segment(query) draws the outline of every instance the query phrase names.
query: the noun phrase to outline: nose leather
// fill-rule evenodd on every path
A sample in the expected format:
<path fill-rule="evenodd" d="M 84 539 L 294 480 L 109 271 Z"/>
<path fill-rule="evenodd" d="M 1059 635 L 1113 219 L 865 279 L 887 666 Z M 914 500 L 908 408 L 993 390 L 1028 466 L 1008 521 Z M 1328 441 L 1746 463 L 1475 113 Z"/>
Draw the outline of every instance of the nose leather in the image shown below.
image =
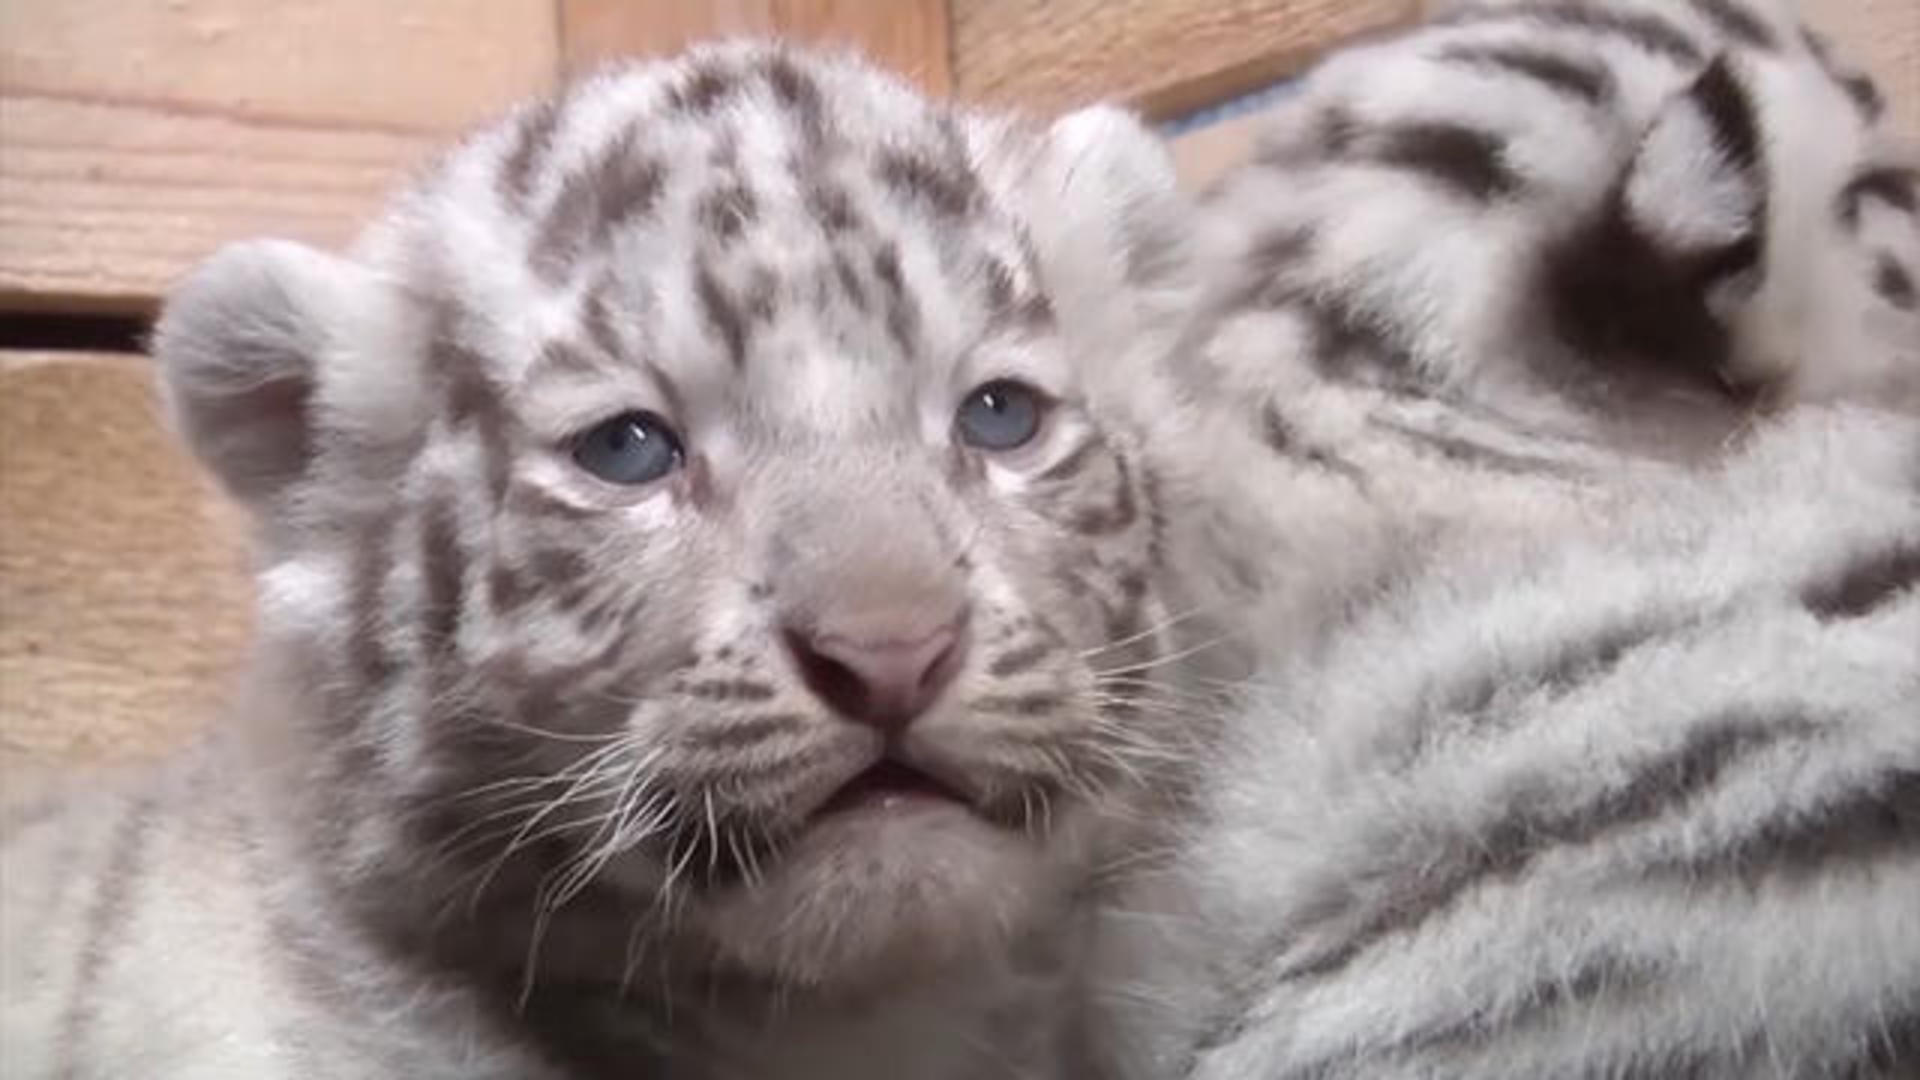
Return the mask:
<path fill-rule="evenodd" d="M 889 731 L 899 730 L 927 711 L 958 672 L 964 654 L 966 622 L 964 612 L 927 630 L 913 625 L 917 620 L 906 617 L 863 621 L 857 629 L 836 629 L 830 622 L 806 632 L 788 631 L 788 644 L 804 679 L 825 704 L 847 719 Z"/>

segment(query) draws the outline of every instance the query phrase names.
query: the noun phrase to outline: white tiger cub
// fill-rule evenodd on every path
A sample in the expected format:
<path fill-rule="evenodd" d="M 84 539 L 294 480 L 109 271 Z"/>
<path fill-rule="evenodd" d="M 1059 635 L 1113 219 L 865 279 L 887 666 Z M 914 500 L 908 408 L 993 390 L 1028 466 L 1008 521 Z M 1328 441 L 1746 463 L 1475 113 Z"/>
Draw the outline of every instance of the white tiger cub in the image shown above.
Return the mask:
<path fill-rule="evenodd" d="M 1845 72 L 1784 10 L 1720 0 L 1480 5 L 1330 59 L 1283 108 L 1262 157 L 1228 178 L 1206 203 L 1200 313 L 1174 360 L 1193 395 L 1241 416 L 1239 445 L 1222 426 L 1215 451 L 1269 517 L 1241 511 L 1218 534 L 1239 559 L 1259 671 L 1239 692 L 1194 825 L 1102 926 L 1091 1051 L 1111 1074 L 1142 1078 L 1910 1076 L 1920 1072 L 1920 400 L 1917 178 L 1877 130 L 1871 84 Z M 1894 407 L 1877 412 L 1802 405 L 1847 396 Z"/>
<path fill-rule="evenodd" d="M 186 441 L 258 519 L 263 603 L 259 677 L 229 726 L 162 775 L 89 797 L 51 795 L 10 809 L 5 825 L 1 1055 L 8 1077 L 965 1077 L 1044 1075 L 1088 877 L 1153 830 L 1191 734 L 1151 679 L 1181 649 L 1172 627 L 1161 472 L 1128 412 L 1140 392 L 1124 356 L 1155 341 L 1157 288 L 1135 249 L 1164 243 L 1176 203 L 1165 153 L 1130 117 L 1097 108 L 1039 130 L 934 104 L 855 61 L 742 43 L 587 78 L 469 138 L 403 198 L 348 259 L 266 241 L 221 252 L 174 294 L 155 337 L 165 390 Z"/>

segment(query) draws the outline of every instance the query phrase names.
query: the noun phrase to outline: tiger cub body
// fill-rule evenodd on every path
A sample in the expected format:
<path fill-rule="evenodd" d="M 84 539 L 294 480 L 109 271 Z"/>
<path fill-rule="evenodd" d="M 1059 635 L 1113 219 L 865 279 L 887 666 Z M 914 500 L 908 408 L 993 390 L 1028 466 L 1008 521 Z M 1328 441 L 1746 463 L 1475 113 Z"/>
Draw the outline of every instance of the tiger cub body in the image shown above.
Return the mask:
<path fill-rule="evenodd" d="M 1227 690 L 1228 730 L 1191 827 L 1108 913 L 1093 999 L 1112 1072 L 1139 1078 L 1901 1076 L 1920 1062 L 1920 447 L 1920 324 L 1911 284 L 1920 262 L 1915 172 L 1879 125 L 1876 94 L 1782 8 L 1741 2 L 1623 2 L 1454 6 L 1430 24 L 1334 55 L 1278 107 L 1258 157 L 1223 180 L 1202 205 L 1199 315 L 1170 363 L 1193 395 L 1240 419 L 1216 450 L 1242 492 L 1214 535 L 1240 572 L 1216 595 L 1239 600 L 1252 677 Z"/>

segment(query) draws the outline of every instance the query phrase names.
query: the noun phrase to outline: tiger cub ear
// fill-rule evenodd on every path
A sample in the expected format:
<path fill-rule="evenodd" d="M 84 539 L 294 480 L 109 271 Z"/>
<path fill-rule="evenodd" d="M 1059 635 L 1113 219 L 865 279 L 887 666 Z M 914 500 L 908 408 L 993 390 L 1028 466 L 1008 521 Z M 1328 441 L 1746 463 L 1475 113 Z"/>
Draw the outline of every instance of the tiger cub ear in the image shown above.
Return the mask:
<path fill-rule="evenodd" d="M 1662 105 L 1640 139 L 1620 192 L 1624 211 L 1635 232 L 1655 248 L 1668 266 L 1683 268 L 1714 306 L 1734 302 L 1753 287 L 1749 271 L 1759 267 L 1767 197 L 1763 141 L 1748 90 L 1734 65 L 1723 54 Z"/>
<path fill-rule="evenodd" d="M 152 339 L 164 406 L 185 442 L 231 493 L 260 514 L 274 517 L 287 490 L 306 474 L 330 429 L 352 427 L 351 400 L 370 396 L 365 392 L 341 393 L 343 377 L 370 352 L 364 332 L 390 318 L 398 301 L 393 291 L 361 265 L 290 242 L 265 240 L 230 245 L 199 266 L 171 293 Z M 402 358 L 390 357 L 398 376 Z"/>
<path fill-rule="evenodd" d="M 1009 140 L 1002 131 L 999 149 L 987 153 L 988 178 L 1009 190 L 1056 298 L 1112 306 L 1117 297 L 1179 285 L 1187 264 L 1190 223 L 1188 205 L 1179 190 L 1171 158 L 1163 141 L 1133 114 L 1116 106 L 1098 105 L 1071 112 L 1053 121 L 1044 131 Z"/>

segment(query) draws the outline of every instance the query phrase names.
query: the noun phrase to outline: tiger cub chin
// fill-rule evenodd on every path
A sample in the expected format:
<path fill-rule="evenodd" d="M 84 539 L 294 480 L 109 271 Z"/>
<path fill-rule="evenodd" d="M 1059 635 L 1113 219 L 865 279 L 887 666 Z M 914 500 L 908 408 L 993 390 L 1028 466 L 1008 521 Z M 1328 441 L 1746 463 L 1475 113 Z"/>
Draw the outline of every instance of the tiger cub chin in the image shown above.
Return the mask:
<path fill-rule="evenodd" d="M 1096 108 L 1041 127 L 937 105 L 852 59 L 742 42 L 595 75 L 517 111 L 456 147 L 343 257 L 267 240 L 222 250 L 173 293 L 154 339 L 166 400 L 185 441 L 257 521 L 262 628 L 255 684 L 228 725 L 169 773 L 67 811 L 52 795 L 8 819 L 5 1054 L 11 1076 L 1012 1076 L 1048 1048 L 1045 1002 L 1073 948 L 1072 917 L 1095 871 L 1139 842 L 1176 789 L 1189 722 L 1153 693 L 1155 672 L 1178 655 L 1158 471 L 1129 407 L 1152 372 L 1127 360 L 1152 340 L 1156 259 L 1176 207 L 1164 153 L 1130 117 Z"/>

